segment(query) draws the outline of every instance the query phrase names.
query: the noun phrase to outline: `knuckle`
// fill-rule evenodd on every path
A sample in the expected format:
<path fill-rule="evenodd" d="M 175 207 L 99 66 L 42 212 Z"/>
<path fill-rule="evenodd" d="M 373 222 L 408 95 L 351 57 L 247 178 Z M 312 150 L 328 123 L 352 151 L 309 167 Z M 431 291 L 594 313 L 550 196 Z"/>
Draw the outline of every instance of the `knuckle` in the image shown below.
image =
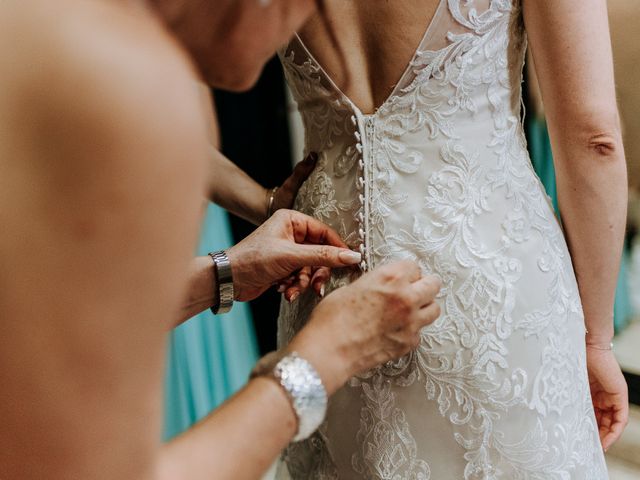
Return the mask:
<path fill-rule="evenodd" d="M 398 295 L 398 300 L 408 311 L 412 310 L 414 305 L 418 303 L 418 296 L 416 292 L 412 291 L 406 291 L 402 290 Z"/>
<path fill-rule="evenodd" d="M 431 274 L 426 277 L 431 285 L 433 286 L 436 291 L 439 291 L 442 287 L 442 280 L 440 276 L 433 274 Z"/>
<path fill-rule="evenodd" d="M 412 275 L 416 275 L 421 273 L 421 270 L 419 266 L 416 262 L 407 260 L 405 262 L 405 267 Z"/>
<path fill-rule="evenodd" d="M 440 315 L 440 307 L 436 302 L 427 308 L 423 317 L 422 318 L 422 322 L 425 326 L 431 324 L 437 320 Z"/>
<path fill-rule="evenodd" d="M 288 212 L 284 209 L 279 209 L 272 213 L 272 218 L 277 219 L 275 220 L 281 221 L 288 217 Z M 295 220 L 295 218 L 291 220 Z"/>
<path fill-rule="evenodd" d="M 413 282 L 421 277 L 421 269 L 415 261 L 411 260 L 403 259 L 404 260 L 399 260 L 396 264 L 400 278 Z"/>
<path fill-rule="evenodd" d="M 395 281 L 398 277 L 399 273 L 396 268 L 388 267 L 390 268 L 385 268 L 380 270 L 379 273 L 380 278 L 383 282 L 387 283 L 391 283 Z"/>
<path fill-rule="evenodd" d="M 331 249 L 327 246 L 319 246 L 318 249 L 318 256 L 321 261 L 325 261 L 329 260 L 332 256 L 331 253 Z"/>
<path fill-rule="evenodd" d="M 407 293 L 403 292 L 395 292 L 394 294 L 390 295 L 389 302 L 393 308 L 395 314 L 396 314 L 398 321 L 405 325 L 408 321 L 408 317 L 412 311 L 412 303 L 411 299 Z"/>
<path fill-rule="evenodd" d="M 430 302 L 433 301 L 436 297 L 439 291 L 439 287 L 429 278 L 426 278 L 422 280 L 420 291 L 422 298 Z"/>

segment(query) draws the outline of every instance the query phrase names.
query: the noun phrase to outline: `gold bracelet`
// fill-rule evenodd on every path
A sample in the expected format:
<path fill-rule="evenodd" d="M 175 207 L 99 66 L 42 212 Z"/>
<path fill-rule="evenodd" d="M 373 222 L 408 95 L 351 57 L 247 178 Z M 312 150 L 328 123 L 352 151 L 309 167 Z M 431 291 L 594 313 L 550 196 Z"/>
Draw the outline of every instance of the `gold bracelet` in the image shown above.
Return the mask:
<path fill-rule="evenodd" d="M 598 350 L 608 351 L 613 350 L 613 342 L 609 342 L 608 347 L 599 346 L 598 344 L 594 344 L 587 342 L 586 341 L 586 346 Z M 589 334 L 589 330 L 585 327 L 585 336 Z"/>
<path fill-rule="evenodd" d="M 613 350 L 613 344 L 611 341 L 608 346 L 608 347 L 599 346 L 595 344 L 586 343 L 587 348 L 588 347 L 596 350 L 609 351 Z"/>
<path fill-rule="evenodd" d="M 270 190 L 269 199 L 268 197 L 267 215 L 267 219 L 271 217 L 274 214 L 273 209 L 275 198 L 276 193 L 279 187 L 276 186 Z"/>

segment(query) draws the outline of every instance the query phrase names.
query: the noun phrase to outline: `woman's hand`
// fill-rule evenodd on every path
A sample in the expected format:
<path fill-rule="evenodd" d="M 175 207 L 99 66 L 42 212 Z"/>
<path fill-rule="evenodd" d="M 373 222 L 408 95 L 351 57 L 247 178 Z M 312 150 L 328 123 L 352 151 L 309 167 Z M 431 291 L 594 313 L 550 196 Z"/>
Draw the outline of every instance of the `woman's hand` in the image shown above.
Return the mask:
<path fill-rule="evenodd" d="M 247 301 L 257 297 L 271 286 L 289 277 L 305 266 L 324 267 L 344 267 L 357 265 L 361 260 L 361 254 L 349 249 L 336 232 L 321 222 L 299 212 L 282 209 L 274 213 L 272 217 L 241 242 L 227 250 L 233 273 L 236 300 Z"/>
<path fill-rule="evenodd" d="M 265 219 L 271 209 L 271 214 L 280 209 L 291 209 L 300 188 L 315 168 L 318 158 L 316 152 L 311 152 L 306 158 L 295 166 L 291 175 L 275 191 L 271 208 L 269 210 L 270 198 L 274 189 L 267 189 L 266 194 L 266 208 Z M 331 274 L 331 269 L 324 266 L 317 267 L 305 266 L 278 284 L 278 291 L 284 294 L 284 298 L 288 301 L 292 301 L 309 288 L 313 288 L 317 295 L 324 296 L 324 286 Z"/>
<path fill-rule="evenodd" d="M 628 403 L 628 388 L 614 354 L 611 350 L 603 350 L 598 347 L 587 344 L 587 365 L 591 394 L 599 430 L 599 434 L 602 446 L 605 452 L 620 437 L 628 421 L 629 408 Z"/>
<path fill-rule="evenodd" d="M 333 393 L 353 375 L 409 353 L 420 344 L 420 329 L 436 320 L 440 313 L 440 307 L 434 300 L 441 287 L 440 279 L 433 275 L 423 277 L 417 264 L 409 260 L 382 266 L 366 274 L 348 286 L 336 290 L 327 296 L 314 310 L 308 323 L 291 342 L 287 349 L 298 353 L 312 363 L 318 371 L 329 394 Z"/>
<path fill-rule="evenodd" d="M 273 213 L 280 209 L 291 209 L 299 189 L 316 167 L 317 159 L 317 154 L 312 152 L 302 161 L 295 166 L 291 175 L 276 190 L 271 211 Z M 269 199 L 273 189 L 267 189 L 267 198 L 265 204 L 265 220 L 267 217 L 269 203 Z"/>
<path fill-rule="evenodd" d="M 295 300 L 298 296 L 309 288 L 313 288 L 317 295 L 324 296 L 324 285 L 329 278 L 331 273 L 331 269 L 323 266 L 319 267 L 306 266 L 301 269 L 289 277 L 281 281 L 278 285 L 278 291 L 284 294 L 285 299 L 290 302 Z M 275 192 L 272 209 L 273 213 L 279 209 L 288 209 L 292 208 L 299 189 L 313 171 L 316 165 L 318 157 L 315 152 L 311 152 L 304 160 L 296 165 L 293 172 Z M 267 210 L 272 189 L 267 191 Z"/>

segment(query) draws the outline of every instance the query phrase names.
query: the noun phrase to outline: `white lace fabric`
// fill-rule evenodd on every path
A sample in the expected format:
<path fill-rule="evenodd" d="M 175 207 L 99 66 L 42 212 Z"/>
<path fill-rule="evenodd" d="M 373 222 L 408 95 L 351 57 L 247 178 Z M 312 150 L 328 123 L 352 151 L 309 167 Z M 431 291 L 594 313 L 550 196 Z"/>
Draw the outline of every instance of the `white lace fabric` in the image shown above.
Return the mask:
<path fill-rule="evenodd" d="M 362 271 L 403 257 L 418 261 L 425 273 L 437 273 L 444 281 L 438 300 L 443 310 L 439 320 L 422 331 L 422 342 L 417 352 L 353 379 L 331 399 L 326 422 L 310 440 L 289 446 L 285 457 L 292 479 L 468 479 L 608 479 L 587 382 L 582 309 L 568 248 L 550 202 L 532 168 L 526 149 L 521 119 L 521 76 L 526 42 L 519 0 L 442 0 L 410 64 L 389 97 L 373 114 L 365 115 L 335 85 L 298 37 L 280 53 L 289 85 L 305 123 L 305 150 L 319 153 L 318 165 L 299 193 L 294 207 L 333 226 L 351 246 L 363 252 Z M 304 324 L 316 301 L 311 294 L 302 296 L 292 305 L 282 303 L 279 342 L 286 343 Z M 348 277 L 335 275 L 330 290 L 350 282 Z"/>

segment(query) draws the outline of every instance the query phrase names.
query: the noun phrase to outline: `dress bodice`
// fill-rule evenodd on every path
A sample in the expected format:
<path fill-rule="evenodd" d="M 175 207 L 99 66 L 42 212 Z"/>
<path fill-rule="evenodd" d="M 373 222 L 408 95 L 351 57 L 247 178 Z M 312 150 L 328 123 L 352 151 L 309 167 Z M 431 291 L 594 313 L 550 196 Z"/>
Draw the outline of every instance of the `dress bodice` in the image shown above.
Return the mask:
<path fill-rule="evenodd" d="M 508 0 L 478 1 L 442 0 L 409 64 L 391 93 L 373 114 L 366 115 L 339 89 L 298 36 L 280 53 L 288 82 L 301 114 L 305 128 L 305 149 L 321 154 L 319 166 L 300 193 L 296 207 L 337 228 L 353 247 L 360 249 L 364 256 L 362 269 L 366 270 L 390 255 L 387 232 L 396 231 L 393 212 L 402 211 L 403 217 L 447 215 L 457 206 L 468 208 L 490 190 L 514 180 L 522 181 L 523 169 L 530 188 L 538 189 L 525 148 L 520 115 L 522 69 L 526 42 L 518 4 Z M 468 187 L 472 176 L 479 177 L 481 169 L 485 174 L 494 169 L 494 178 L 481 187 L 478 198 Z M 482 155 L 479 148 L 491 148 L 494 154 Z M 490 137 L 496 140 L 488 146 Z"/>

